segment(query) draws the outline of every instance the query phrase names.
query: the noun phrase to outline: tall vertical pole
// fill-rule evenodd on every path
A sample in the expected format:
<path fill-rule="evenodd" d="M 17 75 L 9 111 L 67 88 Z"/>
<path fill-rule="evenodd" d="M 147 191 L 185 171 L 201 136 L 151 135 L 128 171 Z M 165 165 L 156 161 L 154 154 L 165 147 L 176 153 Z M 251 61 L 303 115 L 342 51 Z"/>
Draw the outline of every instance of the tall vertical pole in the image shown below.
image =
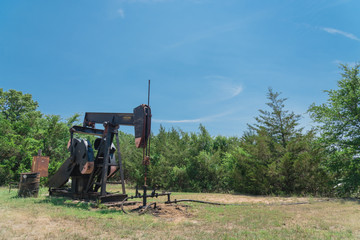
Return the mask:
<path fill-rule="evenodd" d="M 151 106 L 149 105 L 150 101 L 150 80 L 148 80 L 148 106 Z"/>
<path fill-rule="evenodd" d="M 145 155 L 144 152 L 143 150 L 143 162 L 148 155 L 148 145 L 146 141 L 145 151 Z M 147 164 L 145 164 L 144 182 L 145 187 L 147 185 L 146 180 L 147 182 Z M 148 80 L 148 105 L 149 107 L 150 97 L 150 80 Z M 148 128 L 147 130 L 148 124 L 146 124 L 145 127 L 145 134 L 147 134 Z M 145 116 L 148 118 L 148 115 Z M 148 112 L 145 114 L 149 114 Z"/>
<path fill-rule="evenodd" d="M 148 106 L 150 109 L 150 80 L 149 78 L 148 85 Z M 151 137 L 151 133 L 150 131 L 148 138 L 148 143 L 146 147 L 147 147 L 149 148 L 148 153 L 149 158 L 150 156 L 150 145 Z M 148 114 L 150 114 L 149 112 Z M 149 117 L 151 117 L 150 115 Z"/>
<path fill-rule="evenodd" d="M 143 162 L 145 163 L 144 170 L 144 178 L 143 195 L 143 207 L 145 207 L 147 203 L 147 167 L 147 161 L 144 159 L 148 157 L 148 145 L 146 141 L 145 151 L 145 155 L 143 149 Z M 151 107 L 149 106 L 150 102 L 150 79 L 148 82 L 148 107 Z M 145 127 L 145 134 L 147 134 L 148 128 L 147 130 L 148 124 L 146 124 Z M 145 114 L 149 114 L 149 112 L 148 112 Z M 147 115 L 146 117 L 148 118 L 149 116 Z"/>

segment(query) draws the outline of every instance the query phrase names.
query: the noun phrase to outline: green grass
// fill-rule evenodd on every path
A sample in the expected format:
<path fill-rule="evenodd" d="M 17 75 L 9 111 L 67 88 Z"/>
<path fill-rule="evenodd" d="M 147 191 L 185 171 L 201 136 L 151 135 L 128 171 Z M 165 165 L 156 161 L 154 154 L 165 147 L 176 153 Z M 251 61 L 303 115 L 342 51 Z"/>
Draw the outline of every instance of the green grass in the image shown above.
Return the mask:
<path fill-rule="evenodd" d="M 202 199 L 223 202 L 243 202 L 245 198 L 251 204 L 242 206 L 217 206 L 194 203 L 186 203 L 189 215 L 177 216 L 157 217 L 149 214 L 139 215 L 137 213 L 125 214 L 118 210 L 101 208 L 95 208 L 93 203 L 76 202 L 63 198 L 47 197 L 47 189 L 41 189 L 38 198 L 18 198 L 16 190 L 13 190 L 9 193 L 7 188 L 0 188 L 0 239 L 105 239 L 360 239 L 360 204 L 356 201 L 338 201 L 318 202 L 311 200 L 311 204 L 299 205 L 276 205 L 266 206 L 260 203 L 267 202 L 275 202 L 283 199 L 272 197 L 254 197 L 237 195 L 221 194 L 174 193 L 173 198 L 182 199 L 180 198 Z M 165 201 L 167 197 L 162 197 L 158 201 Z M 298 201 L 297 197 L 286 200 Z M 134 194 L 132 189 L 129 194 Z"/>

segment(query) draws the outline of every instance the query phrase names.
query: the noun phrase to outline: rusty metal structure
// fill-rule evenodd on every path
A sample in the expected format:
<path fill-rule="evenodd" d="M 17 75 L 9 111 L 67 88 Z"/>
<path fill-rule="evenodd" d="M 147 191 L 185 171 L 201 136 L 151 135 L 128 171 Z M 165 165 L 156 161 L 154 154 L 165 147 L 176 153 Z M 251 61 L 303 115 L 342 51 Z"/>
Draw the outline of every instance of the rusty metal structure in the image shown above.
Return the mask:
<path fill-rule="evenodd" d="M 38 156 L 33 156 L 32 166 L 31 168 L 31 172 L 38 172 L 40 173 L 40 177 L 47 177 L 48 175 L 49 157 L 47 156 L 42 156 L 41 154 L 41 150 L 38 151 Z"/>
<path fill-rule="evenodd" d="M 148 195 L 147 176 L 147 169 L 150 162 L 150 144 L 151 116 L 151 109 L 149 105 L 150 95 L 150 81 L 149 79 L 148 96 L 148 104 L 143 104 L 133 109 L 133 113 L 103 113 L 87 112 L 84 117 L 83 126 L 74 126 L 70 128 L 70 139 L 68 145 L 70 156 L 60 167 L 57 171 L 49 180 L 49 192 L 50 196 L 63 196 L 78 199 L 98 201 L 102 203 L 108 203 L 124 205 L 132 205 L 137 202 L 127 202 L 127 200 L 137 198 L 142 198 L 142 206 L 138 207 L 141 209 L 150 208 L 147 204 L 147 198 L 152 197 L 167 196 L 167 202 L 170 202 L 170 192 L 156 193 L 155 187 Z M 143 195 L 139 191 L 137 186 L 135 196 L 128 196 L 126 192 L 124 178 L 124 172 L 120 150 L 118 133 L 120 125 L 130 126 L 134 126 L 135 140 L 135 144 L 137 148 L 143 148 L 143 154 L 144 176 Z M 106 191 L 106 186 L 108 178 L 112 177 L 116 172 L 120 172 L 120 176 L 122 188 L 122 193 L 113 194 Z M 93 146 L 88 140 L 80 139 L 74 137 L 74 133 L 99 136 L 95 141 Z M 102 124 L 105 129 L 99 129 L 95 128 L 96 124 Z M 71 178 L 71 187 L 66 189 L 65 185 Z M 94 149 L 98 151 L 94 157 Z M 116 142 L 116 148 L 113 142 L 115 138 Z M 117 152 L 117 160 L 115 153 Z"/>
<path fill-rule="evenodd" d="M 38 197 L 39 188 L 40 182 L 40 173 L 38 172 L 33 172 L 31 173 L 21 173 L 20 178 L 19 187 L 18 196 L 23 197 Z"/>
<path fill-rule="evenodd" d="M 151 127 L 151 108 L 147 105 L 143 104 L 133 109 L 133 113 L 103 113 L 87 112 L 84 117 L 83 126 L 74 126 L 70 128 L 70 139 L 68 145 L 70 156 L 49 180 L 49 194 L 53 196 L 64 196 L 81 199 L 90 200 L 97 200 L 101 202 L 108 202 L 121 201 L 128 197 L 125 190 L 124 173 L 119 145 L 119 137 L 118 130 L 121 125 L 130 126 L 134 126 L 135 132 L 135 143 L 136 147 L 146 149 Z M 122 187 L 122 193 L 118 194 L 111 194 L 106 191 L 106 187 L 107 179 L 113 175 L 120 170 L 120 175 Z M 94 147 L 97 152 L 95 157 L 93 153 L 94 151 L 90 142 L 86 140 L 74 138 L 74 133 L 99 136 L 94 143 Z M 63 186 L 71 179 L 71 188 L 69 189 Z M 105 129 L 96 129 L 95 124 L 102 124 Z M 116 138 L 116 148 L 113 142 Z M 115 151 L 117 151 L 117 160 L 115 157 Z"/>

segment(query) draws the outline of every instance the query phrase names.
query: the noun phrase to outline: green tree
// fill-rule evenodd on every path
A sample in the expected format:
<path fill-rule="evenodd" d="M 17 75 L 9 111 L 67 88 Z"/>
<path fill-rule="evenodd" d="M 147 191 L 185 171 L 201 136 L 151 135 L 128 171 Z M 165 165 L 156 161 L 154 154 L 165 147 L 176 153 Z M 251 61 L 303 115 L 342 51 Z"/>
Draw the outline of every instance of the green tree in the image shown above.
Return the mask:
<path fill-rule="evenodd" d="M 50 174 L 54 172 L 69 155 L 66 148 L 67 142 L 69 138 L 69 126 L 78 120 L 78 113 L 71 117 L 67 122 L 61 120 L 60 116 L 52 115 L 43 116 L 40 111 L 37 110 L 38 106 L 37 102 L 33 100 L 31 94 L 24 94 L 20 91 L 13 90 L 5 91 L 0 88 L 0 185 L 8 181 L 18 181 L 20 172 L 21 173 L 30 171 L 33 156 L 37 155 L 39 149 L 43 149 L 43 154 L 50 157 L 50 161 L 49 170 Z"/>
<path fill-rule="evenodd" d="M 279 98 L 281 93 L 273 92 L 272 88 L 268 88 L 267 99 L 268 97 L 269 102 L 265 104 L 269 106 L 271 111 L 265 110 L 259 110 L 260 114 L 258 117 L 254 117 L 257 123 L 253 125 L 247 125 L 253 130 L 258 131 L 261 129 L 265 129 L 268 134 L 272 137 L 274 141 L 281 144 L 285 148 L 287 144 L 291 139 L 291 138 L 295 137 L 297 133 L 301 132 L 301 128 L 298 129 L 296 128 L 299 124 L 299 120 L 301 119 L 301 115 L 299 115 L 284 109 L 285 105 L 284 103 L 288 98 Z"/>
<path fill-rule="evenodd" d="M 268 90 L 267 97 L 269 101 L 266 105 L 271 109 L 269 110 L 259 110 L 260 115 L 254 119 L 258 122 L 253 126 L 249 125 L 250 129 L 255 131 L 257 134 L 255 145 L 257 160 L 266 165 L 268 169 L 266 172 L 270 186 L 269 192 L 286 192 L 288 193 L 294 191 L 294 165 L 293 167 L 294 158 L 287 148 L 289 143 L 295 139 L 300 134 L 302 129 L 297 128 L 301 116 L 287 110 L 286 111 L 284 102 L 288 99 L 279 97 L 281 93 L 275 92 L 270 87 Z"/>
<path fill-rule="evenodd" d="M 360 182 L 360 160 L 359 158 L 360 150 L 360 80 L 359 71 L 360 65 L 358 64 L 353 67 L 345 65 L 341 65 L 342 73 L 342 79 L 338 81 L 338 89 L 325 91 L 328 95 L 328 99 L 326 103 L 319 105 L 312 104 L 309 109 L 312 119 L 316 122 L 320 124 L 319 128 L 322 142 L 327 148 L 330 157 L 326 163 L 327 168 L 333 175 L 334 180 L 333 184 L 338 186 L 339 191 L 343 194 L 350 194 L 359 190 Z"/>
<path fill-rule="evenodd" d="M 19 173 L 29 171 L 31 166 L 32 156 L 35 155 L 41 144 L 40 140 L 34 138 L 39 128 L 39 124 L 41 117 L 41 113 L 37 111 L 38 103 L 32 99 L 31 94 L 23 94 L 22 92 L 14 90 L 4 91 L 0 88 L 0 133 L 1 131 L 0 144 L 0 185 L 8 181 L 18 179 Z"/>
<path fill-rule="evenodd" d="M 0 88 L 0 113 L 4 116 L 6 120 L 9 120 L 13 122 L 20 121 L 24 117 L 30 114 L 34 113 L 38 106 L 38 103 L 32 99 L 32 94 L 23 94 L 22 92 L 11 89 L 7 92 Z"/>
<path fill-rule="evenodd" d="M 320 168 L 320 163 L 323 155 L 313 147 L 315 142 L 314 133 L 310 131 L 304 135 L 301 128 L 298 127 L 301 116 L 285 109 L 285 104 L 286 98 L 280 98 L 280 93 L 276 92 L 269 88 L 267 96 L 269 101 L 267 105 L 271 110 L 259 110 L 260 116 L 255 118 L 256 122 L 253 126 L 249 125 L 250 131 L 244 134 L 242 147 L 249 156 L 247 161 L 243 156 L 243 163 L 250 160 L 256 166 L 256 170 L 242 170 L 242 177 L 248 179 L 258 190 L 251 188 L 245 190 L 260 193 L 307 193 L 311 192 L 316 194 L 324 192 L 323 182 L 326 182 L 326 175 Z M 258 170 L 258 175 L 254 174 Z"/>

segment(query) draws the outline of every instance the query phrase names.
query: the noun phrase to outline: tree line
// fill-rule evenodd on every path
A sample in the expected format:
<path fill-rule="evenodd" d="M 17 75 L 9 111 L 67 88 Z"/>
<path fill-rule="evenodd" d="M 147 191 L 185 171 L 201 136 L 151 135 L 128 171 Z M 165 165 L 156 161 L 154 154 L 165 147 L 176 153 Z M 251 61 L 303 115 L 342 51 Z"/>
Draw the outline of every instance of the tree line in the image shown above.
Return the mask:
<path fill-rule="evenodd" d="M 161 126 L 158 133 L 151 136 L 151 164 L 148 170 L 148 185 L 174 191 L 217 192 L 233 192 L 253 194 L 298 194 L 350 196 L 358 194 L 360 183 L 360 90 L 359 64 L 352 67 L 341 65 L 342 73 L 337 89 L 324 91 L 329 95 L 327 101 L 319 105 L 314 103 L 309 108 L 309 113 L 316 126 L 306 131 L 299 126 L 301 116 L 286 108 L 286 100 L 280 93 L 268 88 L 266 108 L 260 111 L 254 122 L 240 137 L 211 136 L 204 126 L 200 124 L 198 133 L 188 133 L 176 128 L 166 129 Z M 38 111 L 38 103 L 32 99 L 32 95 L 13 90 L 5 91 L 0 88 L 0 185 L 19 180 L 19 174 L 30 170 L 32 158 L 40 148 L 45 156 L 50 156 L 49 175 L 53 174 L 69 155 L 66 148 L 69 137 L 69 128 L 79 122 L 79 115 L 75 114 L 65 121 L 56 115 L 45 115 Z M 125 178 L 129 183 L 142 185 L 144 172 L 142 164 L 142 150 L 135 147 L 133 135 L 120 132 L 120 148 L 124 162 Z"/>

